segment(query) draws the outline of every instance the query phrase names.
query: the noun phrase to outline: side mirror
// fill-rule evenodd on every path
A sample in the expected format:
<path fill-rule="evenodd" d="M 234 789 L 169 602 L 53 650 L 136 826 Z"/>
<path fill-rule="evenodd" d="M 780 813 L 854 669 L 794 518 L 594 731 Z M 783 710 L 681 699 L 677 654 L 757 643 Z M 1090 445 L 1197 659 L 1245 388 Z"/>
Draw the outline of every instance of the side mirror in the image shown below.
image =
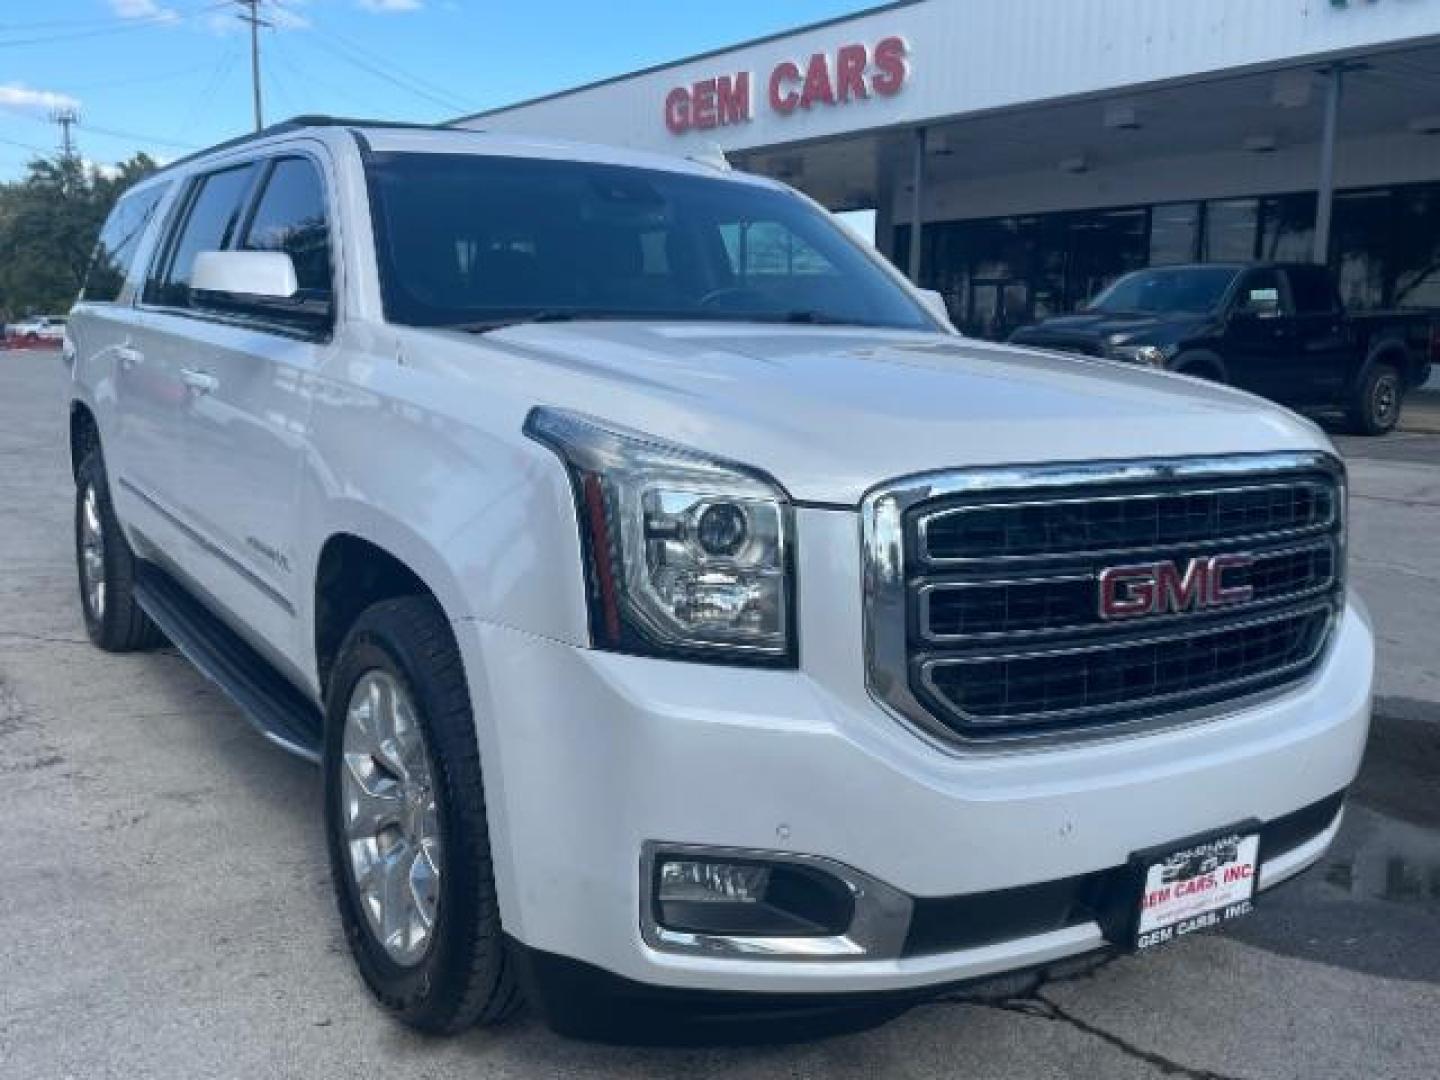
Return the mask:
<path fill-rule="evenodd" d="M 298 291 L 298 281 L 291 256 L 282 252 L 254 251 L 208 251 L 197 254 L 191 271 L 190 286 L 192 291 L 218 293 L 263 299 L 290 299 Z"/>
<path fill-rule="evenodd" d="M 919 295 L 926 308 L 949 332 L 956 333 L 956 329 L 951 320 L 946 303 L 942 294 L 938 291 L 930 289 L 917 289 Z"/>

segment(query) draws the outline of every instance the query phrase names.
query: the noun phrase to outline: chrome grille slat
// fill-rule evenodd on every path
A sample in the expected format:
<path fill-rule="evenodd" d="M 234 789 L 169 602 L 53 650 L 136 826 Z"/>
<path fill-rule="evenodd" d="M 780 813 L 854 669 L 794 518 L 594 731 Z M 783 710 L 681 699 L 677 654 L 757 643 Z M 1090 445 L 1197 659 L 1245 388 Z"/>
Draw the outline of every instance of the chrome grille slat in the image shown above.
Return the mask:
<path fill-rule="evenodd" d="M 931 580 L 912 588 L 919 637 L 926 643 L 938 645 L 962 645 L 968 642 L 1027 639 L 1083 634 L 1111 628 L 1096 613 L 1097 572 L 1084 572 L 1020 578 L 983 578 L 979 580 Z M 1077 601 L 1092 617 L 1073 622 L 1049 622 L 1033 627 L 1005 627 L 987 630 L 961 632 L 936 630 L 932 611 L 936 596 L 954 592 L 976 592 L 1016 587 L 1031 587 L 1038 593 L 1055 584 L 1072 586 Z M 1302 587 L 1270 594 L 1257 585 L 1257 597 L 1252 602 L 1225 610 L 1221 618 L 1310 599 L 1334 590 L 1338 566 L 1334 542 L 1327 537 L 1306 545 L 1254 551 L 1258 563 L 1265 564 L 1312 553 L 1324 568 L 1315 580 L 1306 582 Z M 1148 628 L 1179 620 L 1195 620 L 1207 617 L 1190 614 L 1159 616 L 1143 620 Z"/>
<path fill-rule="evenodd" d="M 1029 499 L 1006 502 L 990 502 L 944 509 L 923 517 L 919 523 L 918 557 L 930 566 L 960 566 L 1003 561 L 1009 563 L 1049 561 L 1071 555 L 1093 557 L 1114 555 L 1144 549 L 1162 551 L 1206 544 L 1236 543 L 1249 545 L 1266 544 L 1325 534 L 1333 528 L 1339 508 L 1318 482 L 1303 481 L 1292 486 L 1272 484 L 1245 486 L 1202 487 L 1180 492 L 1150 492 L 1131 495 L 1104 495 L 1089 499 L 1071 498 L 1048 500 Z M 933 533 L 938 522 L 1030 509 L 1048 511 L 1067 508 L 1120 507 L 1144 506 L 1156 512 L 1156 534 L 1160 533 L 1159 511 L 1165 501 L 1221 498 L 1246 494 L 1267 494 L 1298 489 L 1314 492 L 1313 506 L 1325 505 L 1324 514 L 1308 515 L 1304 523 L 1288 527 L 1230 532 L 1215 527 L 1185 536 L 1156 536 L 1147 542 L 1107 543 L 1102 546 L 1053 542 L 1045 544 L 1043 550 L 1030 552 L 988 551 L 984 555 L 936 554 Z"/>
<path fill-rule="evenodd" d="M 902 717 L 952 745 L 974 748 L 1108 735 L 1209 716 L 1255 694 L 1282 690 L 1306 677 L 1322 656 L 1343 600 L 1343 466 L 1331 456 L 1319 452 L 959 471 L 898 482 L 869 494 L 862 507 L 866 563 L 865 595 L 867 682 L 874 697 Z M 1224 607 L 1106 620 L 1099 615 L 1099 574 L 1104 569 L 1207 557 L 1242 553 L 1255 561 L 1221 570 L 1227 588 L 1250 585 L 1254 596 Z"/>

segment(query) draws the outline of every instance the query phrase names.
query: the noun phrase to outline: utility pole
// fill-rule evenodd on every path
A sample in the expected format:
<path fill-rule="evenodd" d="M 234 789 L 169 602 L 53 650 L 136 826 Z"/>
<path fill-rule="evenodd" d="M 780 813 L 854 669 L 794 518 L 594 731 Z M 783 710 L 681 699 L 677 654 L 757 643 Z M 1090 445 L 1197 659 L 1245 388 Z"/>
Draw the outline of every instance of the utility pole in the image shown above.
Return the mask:
<path fill-rule="evenodd" d="M 250 26 L 254 127 L 257 132 L 263 128 L 263 121 L 259 34 L 260 28 L 273 25 L 260 18 L 259 11 L 261 0 L 236 0 L 234 1 L 248 12 L 236 16 Z"/>
<path fill-rule="evenodd" d="M 76 156 L 75 145 L 71 129 L 79 124 L 79 114 L 73 107 L 57 107 L 50 113 L 50 119 L 62 129 L 61 155 L 67 162 Z"/>

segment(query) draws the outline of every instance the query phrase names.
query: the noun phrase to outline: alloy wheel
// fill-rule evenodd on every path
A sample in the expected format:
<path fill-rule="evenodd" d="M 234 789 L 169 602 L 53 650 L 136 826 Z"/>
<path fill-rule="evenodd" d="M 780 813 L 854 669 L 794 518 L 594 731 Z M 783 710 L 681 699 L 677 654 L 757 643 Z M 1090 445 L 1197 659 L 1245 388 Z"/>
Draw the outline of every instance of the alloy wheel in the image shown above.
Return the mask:
<path fill-rule="evenodd" d="M 1372 398 L 1373 418 L 1378 426 L 1389 426 L 1395 415 L 1399 399 L 1398 379 L 1394 376 L 1387 374 L 1379 377 L 1376 382 Z"/>
<path fill-rule="evenodd" d="M 105 563 L 105 532 L 97 489 L 93 483 L 85 487 L 81 507 L 80 550 L 81 573 L 84 589 L 85 601 L 92 617 L 98 622 L 104 618 L 106 598 Z"/>
<path fill-rule="evenodd" d="M 423 960 L 432 941 L 438 912 L 443 859 L 437 798 L 425 736 L 409 693 L 394 676 L 376 668 L 360 678 L 353 689 L 346 712 L 341 770 L 341 820 L 353 884 L 371 931 L 394 963 L 408 968 Z"/>

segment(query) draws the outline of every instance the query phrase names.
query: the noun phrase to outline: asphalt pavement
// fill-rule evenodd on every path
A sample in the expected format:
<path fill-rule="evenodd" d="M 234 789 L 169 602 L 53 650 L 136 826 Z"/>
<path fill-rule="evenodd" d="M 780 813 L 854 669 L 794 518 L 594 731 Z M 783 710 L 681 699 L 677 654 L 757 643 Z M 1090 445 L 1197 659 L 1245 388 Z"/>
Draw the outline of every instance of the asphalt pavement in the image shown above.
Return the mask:
<path fill-rule="evenodd" d="M 559 1039 L 530 1017 L 447 1041 L 417 1037 L 379 1011 L 354 973 L 334 915 L 321 832 L 318 772 L 262 741 L 213 687 L 172 651 L 111 657 L 87 644 L 75 599 L 62 373 L 54 352 L 0 354 L 0 1078 L 140 1078 L 681 1076 L 734 1077 L 1208 1078 L 1433 1079 L 1440 1071 L 1440 579 L 1440 435 L 1339 440 L 1352 468 L 1352 576 L 1375 616 L 1382 652 L 1375 734 L 1338 843 L 1320 868 L 1261 902 L 1254 917 L 1146 955 L 1004 984 L 918 1008 L 878 1029 L 785 1045 L 667 1049 L 602 1046 Z"/>

